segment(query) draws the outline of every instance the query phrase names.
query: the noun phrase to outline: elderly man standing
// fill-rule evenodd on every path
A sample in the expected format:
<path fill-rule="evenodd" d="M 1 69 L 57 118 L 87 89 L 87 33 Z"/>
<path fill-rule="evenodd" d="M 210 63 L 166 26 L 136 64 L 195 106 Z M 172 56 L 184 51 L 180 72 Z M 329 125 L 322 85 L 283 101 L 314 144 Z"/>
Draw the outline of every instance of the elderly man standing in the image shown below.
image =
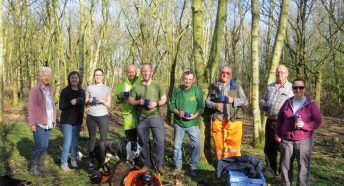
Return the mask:
<path fill-rule="evenodd" d="M 129 104 L 134 105 L 138 116 L 139 122 L 137 129 L 139 140 L 139 142 L 142 146 L 142 151 L 140 157 L 144 165 L 143 169 L 148 169 L 152 166 L 150 154 L 150 148 L 149 144 L 150 138 L 150 130 L 152 130 L 155 146 L 156 169 L 162 174 L 166 173 L 165 172 L 164 167 L 164 141 L 165 135 L 164 124 L 163 120 L 158 111 L 159 107 L 165 104 L 167 99 L 166 94 L 161 85 L 157 82 L 152 79 L 153 72 L 152 65 L 148 63 L 144 63 L 141 69 L 142 81 L 138 84 L 133 87 L 130 91 L 130 95 L 128 99 Z"/>
<path fill-rule="evenodd" d="M 131 141 L 137 141 L 137 131 L 136 133 L 137 120 L 134 115 L 133 108 L 133 106 L 128 103 L 129 91 L 130 91 L 132 87 L 141 82 L 142 78 L 139 76 L 137 74 L 136 68 L 134 64 L 128 64 L 126 68 L 126 74 L 127 75 L 122 78 L 117 86 L 115 94 L 115 99 L 118 104 L 121 104 L 120 109 L 123 121 L 123 127 L 125 131 L 126 138 Z"/>
<path fill-rule="evenodd" d="M 203 114 L 205 105 L 203 95 L 201 91 L 197 86 L 193 84 L 195 78 L 193 72 L 189 71 L 183 72 L 183 78 L 182 80 L 183 84 L 175 89 L 169 101 L 169 105 L 168 109 L 174 113 L 174 135 L 175 139 L 174 146 L 174 153 L 173 158 L 175 162 L 175 169 L 173 173 L 174 175 L 178 174 L 182 167 L 182 147 L 183 139 L 186 132 L 189 136 L 192 148 L 191 163 L 190 162 L 191 170 L 191 176 L 196 176 L 198 165 L 200 159 L 200 155 L 201 139 L 200 130 L 198 125 L 199 115 Z"/>
<path fill-rule="evenodd" d="M 215 82 L 210 85 L 209 90 L 208 96 L 206 100 L 206 105 L 212 112 L 212 122 L 211 126 L 212 130 L 212 135 L 214 139 L 214 146 L 217 157 L 217 159 L 225 158 L 233 156 L 241 156 L 240 150 L 242 135 L 242 122 L 238 120 L 243 117 L 242 107 L 247 105 L 248 103 L 247 99 L 242 88 L 238 83 L 231 79 L 232 75 L 232 71 L 231 67 L 227 66 L 220 67 L 219 76 L 219 80 Z"/>
<path fill-rule="evenodd" d="M 264 149 L 266 164 L 265 171 L 271 171 L 276 175 L 279 171 L 277 173 L 277 153 L 279 149 L 279 144 L 275 140 L 275 127 L 277 116 L 281 107 L 285 101 L 289 98 L 293 96 L 292 85 L 287 79 L 288 77 L 288 71 L 287 67 L 283 65 L 279 65 L 276 69 L 276 81 L 270 84 L 267 88 L 260 102 L 260 108 L 264 111 L 267 118 L 265 129 L 265 145 Z"/>
<path fill-rule="evenodd" d="M 29 126 L 33 133 L 34 143 L 35 145 L 32 154 L 30 162 L 30 175 L 37 176 L 44 176 L 44 167 L 45 155 L 47 151 L 49 143 L 50 133 L 51 135 L 51 129 L 55 127 L 56 123 L 56 112 L 54 102 L 54 93 L 53 88 L 51 85 L 52 70 L 47 67 L 42 67 L 39 72 L 39 77 L 40 79 L 36 86 L 32 87 L 29 94 L 28 112 Z"/>

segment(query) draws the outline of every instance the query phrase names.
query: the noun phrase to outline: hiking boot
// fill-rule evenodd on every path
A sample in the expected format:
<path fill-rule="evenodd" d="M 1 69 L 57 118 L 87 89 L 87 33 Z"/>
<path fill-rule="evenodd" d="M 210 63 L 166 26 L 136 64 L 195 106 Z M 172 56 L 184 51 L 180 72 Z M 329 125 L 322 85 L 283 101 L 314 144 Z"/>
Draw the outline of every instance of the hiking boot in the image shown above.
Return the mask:
<path fill-rule="evenodd" d="M 61 164 L 61 166 L 60 167 L 62 171 L 70 171 L 71 170 L 68 166 L 68 164 Z"/>
<path fill-rule="evenodd" d="M 190 172 L 190 176 L 192 177 L 196 177 L 197 175 L 197 169 L 192 169 Z"/>
<path fill-rule="evenodd" d="M 71 168 L 74 169 L 78 169 L 77 161 L 76 160 L 72 160 L 71 163 Z"/>
<path fill-rule="evenodd" d="M 42 172 L 39 171 L 38 166 L 38 161 L 39 157 L 35 155 L 36 156 L 32 156 L 30 162 L 30 167 L 29 174 L 33 176 L 43 176 Z"/>
<path fill-rule="evenodd" d="M 157 171 L 161 174 L 163 174 L 161 175 L 165 174 L 165 171 L 163 167 L 159 166 L 157 166 Z"/>
<path fill-rule="evenodd" d="M 146 170 L 146 171 L 150 169 L 150 167 L 145 165 L 140 169 L 145 170 Z"/>
<path fill-rule="evenodd" d="M 181 171 L 181 167 L 176 167 L 173 172 L 172 175 L 175 176 L 179 175 L 179 174 Z"/>
<path fill-rule="evenodd" d="M 93 163 L 89 163 L 87 168 L 88 172 L 91 172 L 95 170 L 95 165 Z"/>

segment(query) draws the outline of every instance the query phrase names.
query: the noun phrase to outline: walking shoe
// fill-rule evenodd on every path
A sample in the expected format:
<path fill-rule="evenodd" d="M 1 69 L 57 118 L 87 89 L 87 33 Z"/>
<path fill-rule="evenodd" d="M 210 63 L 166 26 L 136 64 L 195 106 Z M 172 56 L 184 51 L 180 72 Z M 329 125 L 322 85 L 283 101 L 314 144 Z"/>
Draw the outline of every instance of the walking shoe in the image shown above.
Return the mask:
<path fill-rule="evenodd" d="M 157 171 L 161 174 L 163 174 L 161 175 L 165 174 L 165 171 L 163 167 L 159 166 L 157 166 Z"/>
<path fill-rule="evenodd" d="M 145 170 L 146 170 L 146 171 L 150 169 L 150 167 L 145 165 L 140 169 Z"/>
<path fill-rule="evenodd" d="M 95 170 L 95 165 L 93 163 L 89 163 L 87 168 L 88 172 L 91 172 Z"/>
<path fill-rule="evenodd" d="M 190 172 L 190 176 L 192 177 L 196 177 L 197 175 L 197 169 L 192 169 Z"/>
<path fill-rule="evenodd" d="M 74 169 L 78 169 L 77 161 L 76 160 L 72 160 L 71 163 L 71 168 Z"/>
<path fill-rule="evenodd" d="M 60 167 L 62 171 L 70 171 L 71 170 L 68 166 L 68 164 L 61 164 L 61 166 Z"/>
<path fill-rule="evenodd" d="M 172 175 L 175 176 L 179 175 L 179 174 L 181 171 L 181 167 L 176 167 L 173 172 Z"/>

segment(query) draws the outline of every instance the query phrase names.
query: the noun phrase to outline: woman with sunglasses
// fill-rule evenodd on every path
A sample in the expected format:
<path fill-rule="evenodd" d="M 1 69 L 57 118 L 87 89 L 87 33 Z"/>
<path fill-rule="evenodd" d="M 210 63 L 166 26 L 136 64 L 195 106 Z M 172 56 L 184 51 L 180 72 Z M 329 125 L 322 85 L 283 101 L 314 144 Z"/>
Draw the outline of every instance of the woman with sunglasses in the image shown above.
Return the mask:
<path fill-rule="evenodd" d="M 294 96 L 290 98 L 284 103 L 279 112 L 276 123 L 276 140 L 280 143 L 282 164 L 281 162 L 281 185 L 292 185 L 293 169 L 293 162 L 296 157 L 298 167 L 297 184 L 295 185 L 310 185 L 310 163 L 311 153 L 313 146 L 313 131 L 318 128 L 319 128 L 322 122 L 322 116 L 319 108 L 315 101 L 310 98 L 305 96 L 306 86 L 304 79 L 295 79 L 292 84 Z"/>

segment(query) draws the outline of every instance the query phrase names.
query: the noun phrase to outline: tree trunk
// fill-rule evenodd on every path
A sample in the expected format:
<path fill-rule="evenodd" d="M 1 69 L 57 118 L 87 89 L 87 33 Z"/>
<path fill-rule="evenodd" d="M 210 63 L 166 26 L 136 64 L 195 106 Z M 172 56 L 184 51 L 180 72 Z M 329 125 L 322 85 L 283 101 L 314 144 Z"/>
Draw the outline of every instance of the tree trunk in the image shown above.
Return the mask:
<path fill-rule="evenodd" d="M 95 1 L 93 0 L 91 0 L 91 5 L 88 17 L 89 23 L 90 26 L 88 27 L 87 36 L 87 41 L 90 42 L 90 45 L 88 49 L 89 50 L 88 54 L 89 53 L 88 57 L 89 65 L 90 66 L 86 67 L 88 74 L 88 84 L 92 84 L 93 78 L 93 73 L 97 66 L 98 61 L 98 57 L 96 54 L 100 53 L 97 51 L 99 50 L 101 42 L 99 40 L 98 42 L 96 50 L 97 50 L 95 53 L 95 32 L 94 17 Z"/>
<path fill-rule="evenodd" d="M 282 3 L 281 13 L 280 15 L 277 33 L 275 40 L 274 46 L 273 48 L 273 52 L 271 64 L 269 70 L 267 85 L 275 81 L 275 70 L 278 65 L 280 62 L 281 55 L 284 43 L 285 36 L 288 23 L 289 11 L 290 0 L 283 0 Z"/>
<path fill-rule="evenodd" d="M 52 9 L 54 25 L 54 42 L 55 40 L 54 49 L 54 62 L 55 70 L 53 73 L 55 78 L 54 78 L 56 83 L 54 88 L 55 90 L 55 101 L 57 101 L 58 103 L 60 92 L 63 86 L 61 84 L 61 80 L 63 72 L 61 69 L 61 62 L 63 59 L 62 44 L 61 33 L 59 24 L 58 13 L 59 1 L 57 0 L 53 0 L 52 5 Z"/>
<path fill-rule="evenodd" d="M 251 1 L 252 7 L 252 17 L 251 44 L 251 48 L 252 52 L 251 56 L 252 66 L 252 93 L 251 97 L 253 113 L 254 137 L 254 144 L 258 143 L 258 141 L 260 134 L 262 130 L 260 118 L 259 99 L 259 46 L 258 42 L 259 40 L 259 4 L 258 0 L 253 0 Z"/>
<path fill-rule="evenodd" d="M 193 27 L 193 57 L 196 75 L 197 84 L 201 89 L 205 96 L 207 91 L 207 84 L 205 76 L 205 72 L 204 65 L 205 67 L 205 62 L 203 54 L 203 15 L 203 10 L 204 0 L 193 0 L 192 3 Z M 210 123 L 210 117 L 206 117 L 204 114 L 204 119 L 202 116 L 200 119 L 199 124 L 201 132 L 201 159 L 211 162 L 211 146 Z"/>
<path fill-rule="evenodd" d="M 317 71 L 316 70 L 315 79 L 315 91 L 316 89 L 315 96 L 315 100 L 319 107 L 321 106 L 321 96 L 323 80 L 323 62 Z"/>
<path fill-rule="evenodd" d="M 208 83 L 212 82 L 215 73 L 216 67 L 220 59 L 220 55 L 224 31 L 224 24 L 226 23 L 227 13 L 227 8 L 228 0 L 218 0 L 218 5 L 217 14 L 214 32 L 213 37 L 212 44 L 206 69 L 206 79 Z"/>
<path fill-rule="evenodd" d="M 4 50 L 3 52 L 4 47 L 3 28 L 2 9 L 3 5 L 3 1 L 1 0 L 0 1 L 0 37 L 0 123 L 4 122 L 3 121 L 3 110 L 4 92 Z"/>
<path fill-rule="evenodd" d="M 79 71 L 81 75 L 82 79 L 84 76 L 84 72 L 85 64 L 84 66 L 85 56 L 85 30 L 86 26 L 85 17 L 85 1 L 83 0 L 79 0 L 80 4 L 80 17 L 79 34 Z"/>

